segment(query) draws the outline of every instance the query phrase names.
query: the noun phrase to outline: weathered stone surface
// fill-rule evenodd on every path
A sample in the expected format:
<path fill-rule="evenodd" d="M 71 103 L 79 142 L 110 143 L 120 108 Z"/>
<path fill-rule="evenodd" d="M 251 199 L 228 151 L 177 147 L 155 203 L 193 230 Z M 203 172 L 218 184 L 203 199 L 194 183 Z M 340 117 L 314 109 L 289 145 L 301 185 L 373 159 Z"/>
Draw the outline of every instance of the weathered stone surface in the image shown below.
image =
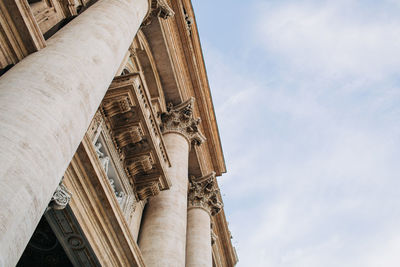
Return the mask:
<path fill-rule="evenodd" d="M 213 172 L 205 176 L 199 178 L 191 177 L 189 183 L 188 205 L 189 209 L 192 208 L 202 208 L 208 213 L 213 216 L 219 213 L 223 207 L 223 203 L 218 199 L 219 190 L 216 183 L 215 172 Z"/>
<path fill-rule="evenodd" d="M 187 225 L 187 232 L 186 255 L 186 267 L 212 267 L 212 250 L 211 246 L 210 223 L 210 217 L 208 213 L 204 210 L 199 208 L 193 208 L 188 210 Z"/>
<path fill-rule="evenodd" d="M 186 101 L 174 107 L 170 102 L 167 107 L 167 112 L 161 114 L 162 125 L 161 126 L 163 133 L 167 133 L 171 132 L 178 133 L 184 136 L 188 141 L 190 143 L 194 145 L 201 145 L 205 141 L 205 137 L 201 133 L 199 129 L 199 125 L 201 121 L 200 118 L 195 118 L 193 115 L 193 107 L 195 99 L 192 97 Z"/>
<path fill-rule="evenodd" d="M 186 248 L 186 267 L 212 267 L 212 246 L 210 223 L 210 216 L 214 216 L 220 212 L 223 206 L 222 202 L 219 201 L 218 196 L 219 190 L 216 183 L 215 171 L 200 178 L 191 177 L 189 182 L 188 203 L 187 239 Z"/>
<path fill-rule="evenodd" d="M 186 138 L 180 134 L 171 132 L 164 135 L 164 139 L 170 159 L 171 166 L 167 171 L 167 175 L 170 180 L 172 185 L 169 190 L 160 192 L 157 196 L 150 198 L 145 211 L 139 238 L 139 246 L 145 261 L 147 267 L 158 266 L 185 267 L 185 253 L 187 213 L 188 167 L 188 162 L 189 144 Z"/>
<path fill-rule="evenodd" d="M 147 11 L 148 7 L 148 0 L 101 0 L 71 22 L 48 41 L 47 47 L 27 57 L 0 78 L 0 160 L 1 164 L 0 173 L 0 254 L 0 266 L 11 266 L 16 263 L 35 228 L 74 153 L 86 130 Z"/>

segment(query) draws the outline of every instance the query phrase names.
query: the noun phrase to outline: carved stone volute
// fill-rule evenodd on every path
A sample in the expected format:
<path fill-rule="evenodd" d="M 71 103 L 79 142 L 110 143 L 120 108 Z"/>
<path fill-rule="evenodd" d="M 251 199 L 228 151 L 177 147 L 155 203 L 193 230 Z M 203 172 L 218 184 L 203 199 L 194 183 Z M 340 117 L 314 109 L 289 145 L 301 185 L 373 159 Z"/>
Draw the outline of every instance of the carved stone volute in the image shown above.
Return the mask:
<path fill-rule="evenodd" d="M 161 129 L 164 134 L 170 132 L 176 132 L 182 134 L 191 144 L 195 145 L 199 145 L 203 143 L 206 139 L 200 132 L 198 127 L 201 121 L 200 118 L 193 118 L 193 112 L 194 98 L 192 97 L 184 102 L 174 107 L 171 102 L 167 106 L 167 112 L 161 114 L 161 120 L 162 122 Z"/>
<path fill-rule="evenodd" d="M 189 180 L 188 204 L 188 208 L 194 208 L 196 207 L 205 209 L 212 216 L 218 214 L 221 210 L 223 206 L 222 202 L 218 198 L 218 194 L 219 190 L 216 185 L 215 176 L 215 171 L 209 174 L 200 178 L 196 178 L 192 177 Z"/>
<path fill-rule="evenodd" d="M 152 17 L 157 16 L 163 19 L 167 19 L 174 16 L 176 14 L 175 13 L 166 0 L 153 0 L 149 1 L 149 11 L 144 20 L 141 26 L 145 26 L 150 24 L 152 19 Z"/>
<path fill-rule="evenodd" d="M 70 191 L 62 184 L 62 181 L 61 181 L 53 195 L 50 202 L 48 206 L 48 210 L 50 208 L 57 210 L 60 210 L 65 208 L 68 205 L 72 195 Z"/>

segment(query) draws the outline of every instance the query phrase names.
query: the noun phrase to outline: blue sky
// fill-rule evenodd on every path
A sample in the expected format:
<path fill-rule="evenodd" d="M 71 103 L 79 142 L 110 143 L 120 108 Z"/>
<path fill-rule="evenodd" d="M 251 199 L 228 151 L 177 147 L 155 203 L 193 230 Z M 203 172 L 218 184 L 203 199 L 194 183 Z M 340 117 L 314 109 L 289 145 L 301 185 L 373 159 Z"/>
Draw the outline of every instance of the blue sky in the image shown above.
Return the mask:
<path fill-rule="evenodd" d="M 400 267 L 400 75 L 400 0 L 386 0 L 286 1 L 192 0 L 199 30 L 228 170 L 220 179 L 227 216 L 240 260 L 238 266 L 307 267 Z"/>

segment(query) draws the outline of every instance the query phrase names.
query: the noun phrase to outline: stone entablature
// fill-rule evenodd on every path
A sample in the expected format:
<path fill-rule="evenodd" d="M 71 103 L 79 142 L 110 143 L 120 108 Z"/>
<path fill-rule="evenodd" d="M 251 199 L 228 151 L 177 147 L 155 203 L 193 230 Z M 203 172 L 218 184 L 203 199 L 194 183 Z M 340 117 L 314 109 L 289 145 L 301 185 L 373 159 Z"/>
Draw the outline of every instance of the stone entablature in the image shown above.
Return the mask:
<path fill-rule="evenodd" d="M 192 177 L 189 180 L 188 203 L 188 209 L 195 208 L 202 208 L 206 210 L 211 216 L 213 216 L 219 213 L 223 207 L 222 201 L 221 203 L 218 198 L 218 194 L 219 190 L 216 184 L 215 171 L 209 174 L 200 178 L 196 178 Z"/>
<path fill-rule="evenodd" d="M 112 137 L 115 146 L 124 165 L 126 172 L 134 185 L 139 201 L 158 194 L 162 190 L 170 188 L 170 183 L 165 173 L 166 169 L 170 164 L 160 129 L 157 124 L 156 117 L 152 108 L 150 98 L 140 73 L 133 73 L 126 75 L 116 77 L 110 87 L 103 101 L 100 109 L 103 115 L 106 125 Z"/>
<path fill-rule="evenodd" d="M 161 115 L 161 122 L 162 120 L 161 129 L 164 135 L 169 132 L 173 132 L 181 134 L 187 139 L 190 144 L 195 145 L 200 145 L 206 140 L 199 130 L 200 118 L 193 118 L 193 107 L 195 98 L 191 97 L 186 101 L 174 107 L 171 102 L 167 106 L 167 111 Z"/>

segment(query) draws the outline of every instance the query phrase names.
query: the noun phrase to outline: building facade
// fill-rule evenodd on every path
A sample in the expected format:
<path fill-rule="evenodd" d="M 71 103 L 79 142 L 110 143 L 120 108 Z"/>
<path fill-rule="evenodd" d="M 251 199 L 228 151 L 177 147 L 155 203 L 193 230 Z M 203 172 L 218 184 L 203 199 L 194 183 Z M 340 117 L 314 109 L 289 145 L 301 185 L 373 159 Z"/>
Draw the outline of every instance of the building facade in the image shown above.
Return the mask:
<path fill-rule="evenodd" d="M 1 0 L 0 5 L 0 167 L 0 266 L 222 266 L 235 266 L 237 258 L 224 212 L 217 180 L 226 170 L 222 149 L 193 10 L 190 0 Z"/>

